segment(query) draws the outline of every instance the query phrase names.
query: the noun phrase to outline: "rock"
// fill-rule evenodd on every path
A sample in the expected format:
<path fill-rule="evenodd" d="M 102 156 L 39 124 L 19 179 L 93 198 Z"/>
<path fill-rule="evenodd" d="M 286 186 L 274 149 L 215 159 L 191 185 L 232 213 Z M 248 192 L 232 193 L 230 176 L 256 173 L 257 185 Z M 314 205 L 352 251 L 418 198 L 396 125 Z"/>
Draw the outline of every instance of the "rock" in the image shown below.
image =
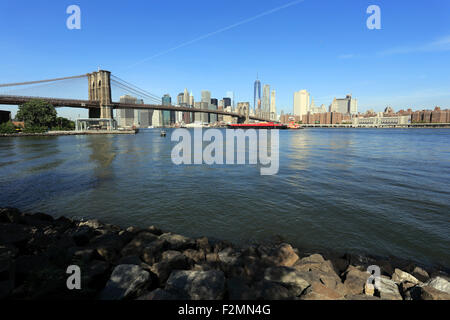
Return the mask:
<path fill-rule="evenodd" d="M 141 256 L 143 253 L 144 248 L 152 245 L 150 244 L 159 238 L 151 232 L 141 232 L 137 235 L 122 249 L 121 254 L 123 256 L 127 256 L 132 255 Z"/>
<path fill-rule="evenodd" d="M 422 287 L 421 288 L 420 299 L 425 300 L 450 300 L 450 294 L 446 292 L 437 289 L 431 286 L 427 285 Z"/>
<path fill-rule="evenodd" d="M 99 229 L 105 226 L 98 220 L 96 219 L 92 219 L 90 220 L 79 222 L 78 226 L 86 226 L 93 229 Z"/>
<path fill-rule="evenodd" d="M 180 250 L 191 249 L 195 248 L 195 241 L 191 239 L 181 235 L 170 233 L 165 233 L 161 235 L 160 234 L 159 239 L 165 241 L 169 244 L 169 248 L 172 250 Z"/>
<path fill-rule="evenodd" d="M 138 266 L 134 265 L 117 265 L 113 271 L 110 278 L 101 293 L 100 298 L 104 300 L 118 300 L 128 298 L 132 298 L 141 295 L 144 290 L 149 286 L 151 282 L 149 273 Z"/>
<path fill-rule="evenodd" d="M 328 288 L 322 284 L 317 282 L 314 282 L 309 286 L 301 296 L 302 301 L 303 300 L 343 300 L 344 296 L 340 293 L 335 290 Z"/>
<path fill-rule="evenodd" d="M 210 253 L 211 251 L 211 246 L 207 237 L 203 237 L 196 240 L 196 244 L 198 249 L 206 253 Z"/>
<path fill-rule="evenodd" d="M 168 243 L 165 240 L 159 239 L 156 240 L 146 245 L 146 247 L 142 250 L 142 254 L 141 257 L 143 261 L 150 265 L 155 263 L 160 260 L 163 251 L 168 247 Z"/>
<path fill-rule="evenodd" d="M 442 277 L 435 277 L 427 282 L 426 285 L 438 290 L 439 290 L 448 294 L 450 294 L 450 282 L 445 279 Z"/>
<path fill-rule="evenodd" d="M 86 267 L 81 267 L 82 273 L 81 272 L 82 284 L 82 288 L 91 288 L 96 291 L 104 288 L 108 280 L 109 276 L 109 270 L 110 272 L 109 266 L 110 266 L 108 262 L 98 260 L 94 260 L 89 263 Z"/>
<path fill-rule="evenodd" d="M 112 263 L 120 257 L 120 253 L 123 246 L 123 241 L 120 235 L 114 234 L 105 234 L 98 237 L 91 242 L 91 246 L 95 248 L 99 256 L 103 258 L 104 260 Z"/>
<path fill-rule="evenodd" d="M 417 266 L 413 269 L 413 270 L 411 274 L 417 279 L 422 282 L 425 282 L 429 280 L 429 274 L 423 269 Z"/>
<path fill-rule="evenodd" d="M 15 208 L 10 208 L 6 207 L 8 208 L 0 208 L 0 223 L 20 223 L 22 214 L 21 214 L 19 210 Z"/>
<path fill-rule="evenodd" d="M 399 289 L 396 283 L 393 281 L 384 277 L 385 276 L 381 276 L 379 279 L 379 284 L 376 288 L 379 296 L 382 300 L 403 300 L 401 295 L 400 294 Z"/>
<path fill-rule="evenodd" d="M 223 272 L 214 270 L 208 271 L 176 271 L 172 272 L 166 284 L 166 290 L 177 295 L 179 295 L 185 299 L 194 300 L 219 300 L 224 298 L 225 292 L 225 278 Z"/>
<path fill-rule="evenodd" d="M 269 281 L 275 282 L 281 284 L 291 291 L 294 296 L 298 296 L 311 284 L 302 277 L 302 273 L 297 270 L 293 268 L 285 267 L 273 267 L 271 268 L 267 268 L 264 276 L 264 280 Z"/>
<path fill-rule="evenodd" d="M 71 261 L 81 263 L 81 262 L 85 263 L 88 262 L 97 257 L 97 252 L 95 249 L 91 248 L 87 248 L 73 247 L 68 250 L 68 257 Z"/>
<path fill-rule="evenodd" d="M 362 294 L 366 283 L 370 275 L 366 272 L 364 272 L 350 265 L 345 273 L 344 290 L 346 295 L 358 295 Z"/>
<path fill-rule="evenodd" d="M 261 257 L 263 261 L 269 265 L 291 267 L 296 263 L 299 258 L 295 252 L 290 244 L 283 243 L 275 247 L 268 252 L 263 249 Z"/>
<path fill-rule="evenodd" d="M 96 234 L 95 235 L 95 230 L 87 226 L 82 226 L 78 228 L 72 233 L 72 238 L 77 246 L 83 246 L 87 245 L 90 241 Z"/>
<path fill-rule="evenodd" d="M 420 299 L 420 287 L 412 283 L 408 282 L 401 282 L 399 286 L 400 293 L 402 296 L 404 300 L 416 300 Z"/>
<path fill-rule="evenodd" d="M 336 273 L 338 274 L 342 274 L 348 268 L 349 264 L 348 260 L 341 258 L 334 258 L 336 259 L 332 259 L 331 261 Z"/>
<path fill-rule="evenodd" d="M 160 229 L 152 225 L 147 228 L 147 231 L 157 236 L 159 236 L 163 234 L 163 231 Z"/>
<path fill-rule="evenodd" d="M 188 249 L 184 251 L 183 250 L 183 254 L 190 259 L 197 263 L 200 263 L 205 261 L 206 260 L 206 256 L 204 252 L 203 251 L 199 251 L 192 249 Z"/>
<path fill-rule="evenodd" d="M 394 273 L 392 275 L 392 280 L 396 283 L 398 284 L 404 282 L 409 282 L 415 284 L 419 284 L 419 280 L 415 278 L 415 277 L 408 273 L 396 268 L 394 271 Z"/>
<path fill-rule="evenodd" d="M 157 288 L 157 289 L 138 298 L 137 300 L 177 300 L 177 297 L 174 295 L 160 288 Z"/>
<path fill-rule="evenodd" d="M 335 275 L 335 270 L 331 262 L 332 261 L 325 260 L 322 256 L 318 254 L 315 254 L 308 257 L 303 258 L 299 260 L 295 263 L 293 267 L 299 271 L 309 271 L 318 270 Z"/>
<path fill-rule="evenodd" d="M 186 256 L 178 251 L 167 251 L 163 253 L 161 261 L 152 265 L 150 269 L 158 278 L 159 284 L 162 285 L 164 284 L 173 270 L 185 270 L 189 269 L 191 265 Z"/>
<path fill-rule="evenodd" d="M 0 245 L 4 245 L 9 244 L 21 247 L 25 246 L 28 241 L 32 236 L 31 232 L 31 228 L 22 225 L 9 223 L 0 223 Z"/>
<path fill-rule="evenodd" d="M 296 298 L 287 288 L 280 284 L 275 282 L 262 280 L 262 281 L 257 283 L 254 288 L 256 293 L 257 299 L 268 300 L 286 300 Z"/>
<path fill-rule="evenodd" d="M 245 283 L 245 279 L 240 277 L 234 277 L 227 279 L 227 285 L 228 299 L 231 300 L 256 300 L 256 293 Z"/>

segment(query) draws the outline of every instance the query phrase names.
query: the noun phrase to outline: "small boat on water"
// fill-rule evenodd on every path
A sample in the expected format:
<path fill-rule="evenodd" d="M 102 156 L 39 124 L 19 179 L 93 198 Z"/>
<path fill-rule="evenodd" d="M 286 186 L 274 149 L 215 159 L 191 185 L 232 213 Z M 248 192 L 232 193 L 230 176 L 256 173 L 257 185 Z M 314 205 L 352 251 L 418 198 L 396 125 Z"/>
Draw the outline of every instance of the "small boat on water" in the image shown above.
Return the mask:
<path fill-rule="evenodd" d="M 163 129 L 160 133 L 161 137 L 165 137 L 166 135 L 166 131 L 164 130 Z"/>

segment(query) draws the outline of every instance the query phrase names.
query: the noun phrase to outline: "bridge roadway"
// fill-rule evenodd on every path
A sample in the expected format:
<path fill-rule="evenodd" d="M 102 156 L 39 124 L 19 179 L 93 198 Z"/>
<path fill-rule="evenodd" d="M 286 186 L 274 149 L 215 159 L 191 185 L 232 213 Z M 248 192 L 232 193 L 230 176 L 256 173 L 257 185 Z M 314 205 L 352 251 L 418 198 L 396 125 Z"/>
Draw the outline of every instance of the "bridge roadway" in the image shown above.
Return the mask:
<path fill-rule="evenodd" d="M 100 108 L 100 104 L 99 101 L 88 100 L 66 99 L 59 98 L 39 97 L 13 96 L 7 95 L 0 95 L 0 105 L 20 105 L 34 99 L 38 99 L 46 101 L 57 107 L 88 108 Z M 234 117 L 243 118 L 244 115 L 232 112 L 228 112 L 220 110 L 198 109 L 194 108 L 147 104 L 129 104 L 117 102 L 112 102 L 111 107 L 114 109 L 143 109 L 152 110 L 173 111 L 196 112 L 217 114 Z M 260 121 L 265 121 L 278 122 L 271 120 L 253 116 L 249 116 L 249 119 Z"/>

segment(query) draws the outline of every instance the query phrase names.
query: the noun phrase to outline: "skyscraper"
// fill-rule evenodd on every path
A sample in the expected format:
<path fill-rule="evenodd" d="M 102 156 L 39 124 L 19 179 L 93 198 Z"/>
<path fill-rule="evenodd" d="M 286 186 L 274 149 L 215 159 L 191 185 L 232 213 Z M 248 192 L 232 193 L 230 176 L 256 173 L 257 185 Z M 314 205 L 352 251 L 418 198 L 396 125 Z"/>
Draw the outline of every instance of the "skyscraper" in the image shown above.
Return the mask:
<path fill-rule="evenodd" d="M 201 96 L 202 108 L 206 109 L 210 109 L 211 101 L 211 92 L 207 90 L 203 90 L 202 92 L 201 90 Z M 209 113 L 202 113 L 201 120 L 202 118 L 202 122 L 208 122 L 209 119 L 208 114 Z"/>
<path fill-rule="evenodd" d="M 162 114 L 162 126 L 166 126 L 170 125 L 170 111 L 163 111 Z M 169 106 L 171 105 L 171 97 L 169 94 L 165 94 L 162 98 L 162 105 Z"/>
<path fill-rule="evenodd" d="M 234 92 L 230 91 L 227 91 L 226 93 L 226 97 L 230 98 L 231 100 L 231 105 L 234 109 L 235 105 Z"/>
<path fill-rule="evenodd" d="M 272 120 L 276 120 L 276 91 L 274 90 L 273 89 L 271 93 L 270 106 L 270 119 Z"/>
<path fill-rule="evenodd" d="M 310 100 L 310 96 L 307 90 L 301 90 L 294 93 L 293 110 L 294 116 L 298 116 L 303 117 L 301 116 L 306 115 L 309 110 Z"/>
<path fill-rule="evenodd" d="M 352 94 L 350 94 L 345 97 L 347 98 L 337 99 L 335 98 L 330 106 L 329 111 L 332 112 L 338 112 L 344 114 L 348 113 L 353 114 L 351 115 L 357 114 L 357 99 L 352 98 Z"/>
<path fill-rule="evenodd" d="M 258 79 L 258 75 L 257 78 L 254 83 L 254 102 L 253 107 L 256 113 L 257 108 L 258 104 L 258 101 L 261 100 L 261 83 Z"/>
<path fill-rule="evenodd" d="M 263 117 L 268 118 L 269 118 L 270 110 L 270 85 L 266 84 L 263 87 L 262 109 Z"/>

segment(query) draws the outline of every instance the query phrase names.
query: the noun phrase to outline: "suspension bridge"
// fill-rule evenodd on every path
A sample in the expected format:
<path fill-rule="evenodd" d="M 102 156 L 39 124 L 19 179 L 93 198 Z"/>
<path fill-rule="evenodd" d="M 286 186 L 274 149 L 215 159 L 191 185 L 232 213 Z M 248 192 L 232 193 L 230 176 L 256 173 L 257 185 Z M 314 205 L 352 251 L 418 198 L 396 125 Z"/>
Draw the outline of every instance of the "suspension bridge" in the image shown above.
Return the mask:
<path fill-rule="evenodd" d="M 214 114 L 235 117 L 237 118 L 238 123 L 247 123 L 251 120 L 264 121 L 274 121 L 263 117 L 250 116 L 248 108 L 239 108 L 237 112 L 229 112 L 222 110 L 197 108 L 185 106 L 162 105 L 161 97 L 151 93 L 113 75 L 109 71 L 103 70 L 99 70 L 94 72 L 81 75 L 25 82 L 15 83 L 0 84 L 0 105 L 20 105 L 34 99 L 40 99 L 49 102 L 55 107 L 60 107 L 81 108 L 89 110 L 89 118 L 109 120 L 113 119 L 113 109 L 153 110 L 187 112 L 194 113 Z M 64 88 L 54 89 L 47 89 L 48 95 L 44 95 L 38 91 L 45 85 L 80 79 L 87 80 L 88 94 L 88 99 L 60 98 L 54 96 L 66 90 Z M 144 104 L 129 103 L 120 101 L 113 101 L 112 94 L 113 88 L 136 97 L 143 97 Z M 23 87 L 35 89 L 33 93 L 29 95 L 22 93 L 17 93 L 18 89 Z"/>

